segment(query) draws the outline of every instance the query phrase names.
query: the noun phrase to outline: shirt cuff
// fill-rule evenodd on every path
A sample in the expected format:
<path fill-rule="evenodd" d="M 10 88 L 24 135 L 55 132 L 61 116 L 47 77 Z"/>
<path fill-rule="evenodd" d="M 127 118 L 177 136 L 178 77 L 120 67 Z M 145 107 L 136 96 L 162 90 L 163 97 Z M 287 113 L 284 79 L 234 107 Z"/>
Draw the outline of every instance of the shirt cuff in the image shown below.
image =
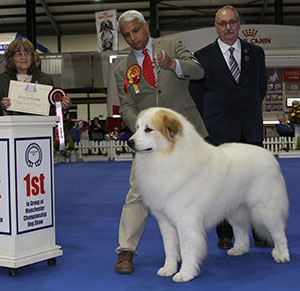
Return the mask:
<path fill-rule="evenodd" d="M 181 66 L 178 60 L 176 59 L 175 58 L 176 63 L 176 67 L 175 72 L 179 77 L 182 76 L 182 71 Z"/>

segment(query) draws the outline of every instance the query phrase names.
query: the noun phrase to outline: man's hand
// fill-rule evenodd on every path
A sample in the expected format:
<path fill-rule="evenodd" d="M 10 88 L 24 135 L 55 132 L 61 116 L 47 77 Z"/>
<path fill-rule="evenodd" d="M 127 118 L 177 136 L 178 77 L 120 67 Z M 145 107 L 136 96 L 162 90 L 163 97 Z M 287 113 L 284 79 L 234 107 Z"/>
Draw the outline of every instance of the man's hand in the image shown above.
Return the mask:
<path fill-rule="evenodd" d="M 167 53 L 163 52 L 158 52 L 160 53 L 155 54 L 154 59 L 155 65 L 157 65 L 164 69 L 168 69 L 174 71 L 175 71 L 176 67 L 176 63 L 175 59 L 170 58 Z"/>

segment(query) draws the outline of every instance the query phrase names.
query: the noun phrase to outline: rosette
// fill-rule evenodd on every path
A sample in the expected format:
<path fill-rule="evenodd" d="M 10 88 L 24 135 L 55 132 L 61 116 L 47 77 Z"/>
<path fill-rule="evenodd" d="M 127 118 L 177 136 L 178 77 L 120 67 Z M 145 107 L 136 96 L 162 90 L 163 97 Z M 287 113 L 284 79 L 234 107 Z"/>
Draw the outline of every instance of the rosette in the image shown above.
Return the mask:
<path fill-rule="evenodd" d="M 124 86 L 124 90 L 127 96 L 128 92 L 128 88 L 130 84 L 133 84 L 134 89 L 136 94 L 139 93 L 139 89 L 137 84 L 141 76 L 141 68 L 138 64 L 134 64 L 129 67 L 128 68 L 126 72 L 126 78 Z"/>
<path fill-rule="evenodd" d="M 65 95 L 66 97 L 66 93 L 63 89 L 59 88 L 53 88 L 50 92 L 48 97 L 49 99 L 50 104 L 54 105 L 55 106 L 56 116 L 60 117 L 59 118 L 59 121 L 57 126 L 56 127 L 56 141 L 57 147 L 59 150 L 63 150 L 65 145 L 64 128 L 64 121 L 62 105 L 62 100 Z"/>

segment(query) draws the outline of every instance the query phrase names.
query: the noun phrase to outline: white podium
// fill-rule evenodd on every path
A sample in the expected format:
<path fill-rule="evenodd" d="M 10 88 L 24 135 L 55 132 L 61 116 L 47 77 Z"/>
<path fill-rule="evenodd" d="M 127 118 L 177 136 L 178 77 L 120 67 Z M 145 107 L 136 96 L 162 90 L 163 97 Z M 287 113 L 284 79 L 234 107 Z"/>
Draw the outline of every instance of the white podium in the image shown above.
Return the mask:
<path fill-rule="evenodd" d="M 18 116 L 6 116 L 0 117 L 0 266 L 9 268 L 9 276 L 17 276 L 17 268 L 45 260 L 47 260 L 49 265 L 55 265 L 57 257 L 62 255 L 61 247 L 56 244 L 55 236 L 54 175 L 53 152 L 53 128 L 58 120 L 57 116 Z"/>

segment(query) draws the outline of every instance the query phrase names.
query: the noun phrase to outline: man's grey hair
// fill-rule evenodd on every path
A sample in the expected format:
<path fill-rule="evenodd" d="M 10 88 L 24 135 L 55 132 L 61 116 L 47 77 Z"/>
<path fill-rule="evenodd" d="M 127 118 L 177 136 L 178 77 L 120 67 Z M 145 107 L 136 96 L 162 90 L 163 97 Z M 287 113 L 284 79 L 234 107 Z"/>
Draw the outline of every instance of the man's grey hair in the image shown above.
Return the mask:
<path fill-rule="evenodd" d="M 120 15 L 119 19 L 118 17 L 117 25 L 118 31 L 120 31 L 120 27 L 136 19 L 137 19 L 139 23 L 143 24 L 145 26 L 146 21 L 145 20 L 144 15 L 139 12 L 135 10 L 129 10 Z"/>
<path fill-rule="evenodd" d="M 236 20 L 240 20 L 240 19 L 239 15 L 237 11 L 234 7 L 230 5 L 227 5 L 219 9 L 216 13 L 215 18 L 215 22 L 218 23 L 218 18 L 220 13 L 223 11 L 228 9 L 233 11 L 235 15 Z"/>

